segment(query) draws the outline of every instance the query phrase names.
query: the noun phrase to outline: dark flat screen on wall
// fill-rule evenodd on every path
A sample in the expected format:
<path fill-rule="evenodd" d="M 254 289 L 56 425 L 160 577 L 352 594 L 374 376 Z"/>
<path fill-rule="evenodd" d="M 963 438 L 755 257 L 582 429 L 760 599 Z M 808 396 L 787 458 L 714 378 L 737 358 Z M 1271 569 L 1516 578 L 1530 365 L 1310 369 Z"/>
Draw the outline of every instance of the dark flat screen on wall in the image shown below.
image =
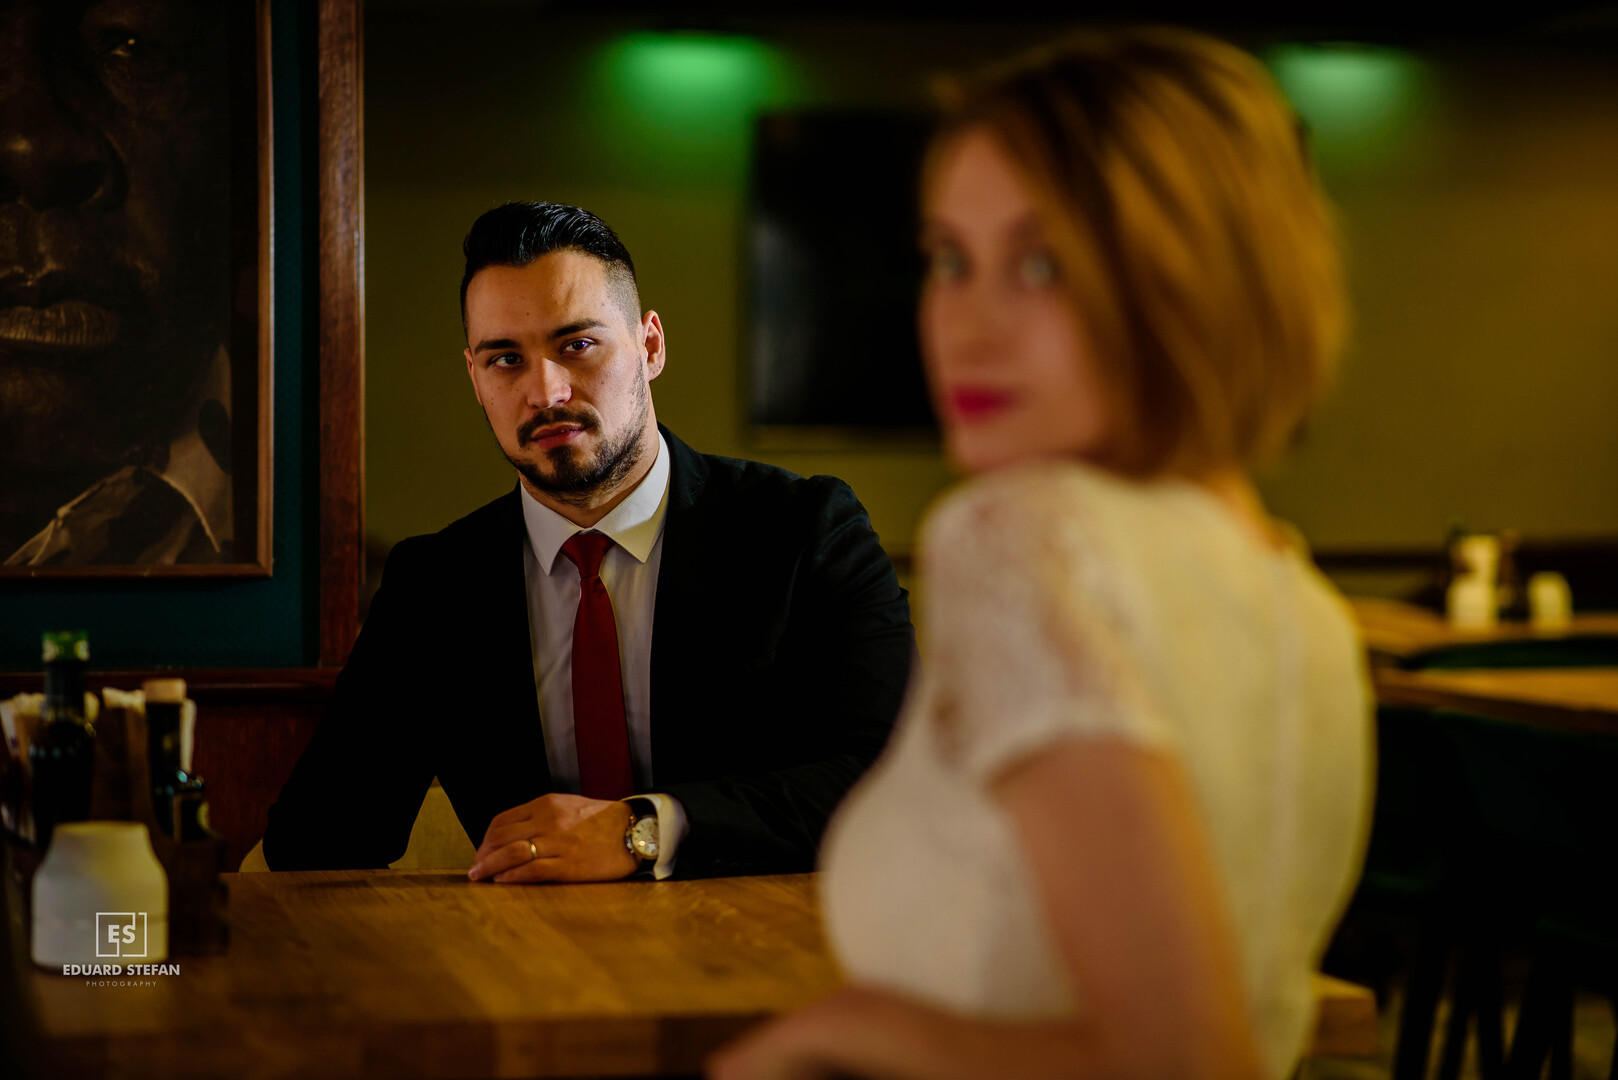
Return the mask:
<path fill-rule="evenodd" d="M 758 120 L 755 134 L 748 244 L 748 415 L 755 431 L 841 430 L 854 435 L 928 435 L 936 430 L 918 357 L 915 314 L 921 267 L 916 243 L 918 170 L 930 127 L 926 117 L 874 112 L 810 111 L 766 114 Z"/>

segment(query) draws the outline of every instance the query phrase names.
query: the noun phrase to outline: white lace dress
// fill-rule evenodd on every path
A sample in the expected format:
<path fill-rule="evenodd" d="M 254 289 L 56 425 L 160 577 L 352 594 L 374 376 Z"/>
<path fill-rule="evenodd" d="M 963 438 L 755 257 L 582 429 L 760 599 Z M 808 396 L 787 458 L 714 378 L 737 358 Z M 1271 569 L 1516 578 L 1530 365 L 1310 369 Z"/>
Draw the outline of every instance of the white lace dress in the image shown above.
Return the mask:
<path fill-rule="evenodd" d="M 1192 781 L 1234 925 L 1255 1024 L 1270 1076 L 1286 1077 L 1304 1048 L 1313 1011 L 1310 977 L 1357 875 L 1368 819 L 1372 761 L 1370 694 L 1359 642 L 1345 604 L 1301 553 L 1267 548 L 1206 491 L 1178 480 L 1138 484 L 1086 466 L 1060 463 L 1000 473 L 972 482 L 946 498 L 924 526 L 921 549 L 923 659 L 889 749 L 834 817 L 822 855 L 824 908 L 831 942 L 850 977 L 971 1014 L 1003 1019 L 1046 1019 L 1084 1010 L 1069 984 L 1011 822 L 985 787 L 1001 769 L 1066 737 L 1111 736 L 1179 757 Z"/>

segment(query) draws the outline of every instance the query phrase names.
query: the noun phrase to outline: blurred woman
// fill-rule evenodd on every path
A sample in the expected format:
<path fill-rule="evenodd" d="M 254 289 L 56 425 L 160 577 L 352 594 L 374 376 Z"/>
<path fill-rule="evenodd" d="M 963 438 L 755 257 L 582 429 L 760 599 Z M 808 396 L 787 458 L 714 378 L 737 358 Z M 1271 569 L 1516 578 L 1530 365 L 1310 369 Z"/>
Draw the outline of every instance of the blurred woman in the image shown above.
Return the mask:
<path fill-rule="evenodd" d="M 1368 820 L 1370 703 L 1360 646 L 1344 603 L 1264 509 L 1250 475 L 1291 441 L 1326 384 L 1342 333 L 1345 307 L 1332 226 L 1302 151 L 1298 124 L 1254 59 L 1229 45 L 1183 31 L 1094 34 L 960 87 L 923 175 L 923 246 L 930 265 L 919 316 L 923 350 L 950 457 L 973 478 L 943 499 L 921 530 L 924 660 L 889 751 L 837 814 L 822 855 L 829 936 L 854 988 L 758 1031 L 713 1061 L 715 1078 L 1286 1077 L 1304 1051 L 1312 1018 L 1311 975 L 1356 878 Z"/>

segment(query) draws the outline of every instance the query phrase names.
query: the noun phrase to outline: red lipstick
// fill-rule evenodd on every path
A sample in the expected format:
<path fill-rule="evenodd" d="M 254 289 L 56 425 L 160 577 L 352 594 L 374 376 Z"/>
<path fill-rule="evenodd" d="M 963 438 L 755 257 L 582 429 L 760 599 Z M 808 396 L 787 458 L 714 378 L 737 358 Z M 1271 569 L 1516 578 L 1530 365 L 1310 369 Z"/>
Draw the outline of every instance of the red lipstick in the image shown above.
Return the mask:
<path fill-rule="evenodd" d="M 959 386 L 948 391 L 946 399 L 948 410 L 956 420 L 967 423 L 985 420 L 1000 412 L 1012 404 L 1014 395 L 1003 391 L 985 387 Z"/>

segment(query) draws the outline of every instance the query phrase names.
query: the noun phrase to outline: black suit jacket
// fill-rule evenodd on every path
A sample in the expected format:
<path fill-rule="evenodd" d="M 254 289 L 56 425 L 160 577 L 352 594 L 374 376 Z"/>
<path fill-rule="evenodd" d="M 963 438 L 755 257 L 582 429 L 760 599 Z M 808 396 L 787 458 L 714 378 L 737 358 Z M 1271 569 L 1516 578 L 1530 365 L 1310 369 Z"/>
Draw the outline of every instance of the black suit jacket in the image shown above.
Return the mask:
<path fill-rule="evenodd" d="M 691 823 L 676 860 L 679 875 L 810 870 L 829 814 L 885 745 L 900 703 L 914 646 L 907 599 L 862 507 L 846 484 L 831 477 L 802 478 L 771 466 L 696 453 L 663 428 L 672 457 L 655 608 L 651 663 L 653 789 L 679 798 Z M 493 816 L 551 791 L 535 685 L 523 564 L 526 530 L 517 489 L 436 534 L 400 541 L 389 556 L 383 580 L 322 723 L 270 812 L 263 853 L 273 869 L 382 867 L 401 857 L 431 778 L 438 776 L 470 838 L 479 843 Z"/>

